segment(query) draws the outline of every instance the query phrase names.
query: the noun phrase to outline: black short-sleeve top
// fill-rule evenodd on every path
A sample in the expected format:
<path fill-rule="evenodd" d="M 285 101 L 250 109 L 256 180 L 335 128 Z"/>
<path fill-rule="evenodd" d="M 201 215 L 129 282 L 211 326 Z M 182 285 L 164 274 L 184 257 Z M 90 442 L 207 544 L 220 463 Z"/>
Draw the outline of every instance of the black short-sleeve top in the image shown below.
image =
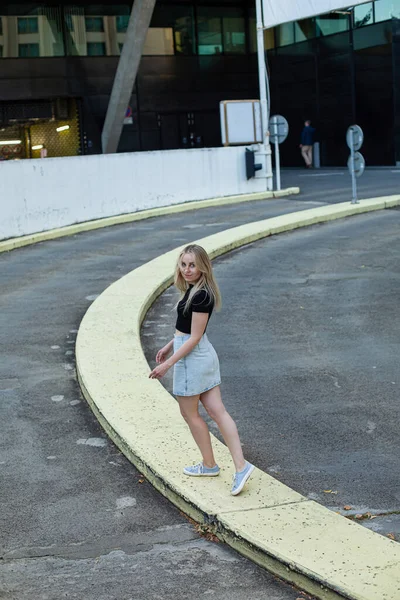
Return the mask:
<path fill-rule="evenodd" d="M 210 319 L 214 307 L 214 303 L 209 294 L 205 289 L 199 290 L 194 296 L 189 308 L 185 314 L 184 309 L 193 285 L 190 285 L 181 301 L 178 303 L 177 310 L 178 315 L 176 323 L 176 329 L 181 332 L 187 334 L 191 333 L 192 312 L 208 313 Z"/>

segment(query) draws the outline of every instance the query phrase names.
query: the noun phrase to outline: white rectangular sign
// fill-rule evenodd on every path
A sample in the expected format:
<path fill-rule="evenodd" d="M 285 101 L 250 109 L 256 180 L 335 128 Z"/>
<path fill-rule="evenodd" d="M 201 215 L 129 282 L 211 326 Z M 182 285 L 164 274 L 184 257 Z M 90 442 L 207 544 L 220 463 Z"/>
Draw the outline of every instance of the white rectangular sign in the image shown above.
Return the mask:
<path fill-rule="evenodd" d="M 264 24 L 264 28 L 270 28 L 280 24 L 294 21 L 330 12 L 330 11 L 342 9 L 364 3 L 367 0 L 352 0 L 346 3 L 345 0 L 262 0 L 263 4 Z"/>
<path fill-rule="evenodd" d="M 262 138 L 261 124 L 260 105 L 259 100 L 243 100 L 241 101 L 224 101 L 220 102 L 221 131 L 222 142 L 224 146 L 237 145 L 243 145 L 261 142 Z"/>

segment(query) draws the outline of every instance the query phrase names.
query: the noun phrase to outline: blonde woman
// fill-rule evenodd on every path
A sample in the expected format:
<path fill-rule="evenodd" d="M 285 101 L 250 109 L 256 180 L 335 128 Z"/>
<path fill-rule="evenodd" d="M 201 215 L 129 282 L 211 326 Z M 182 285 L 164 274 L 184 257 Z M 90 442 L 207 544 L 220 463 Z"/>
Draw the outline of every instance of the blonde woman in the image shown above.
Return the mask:
<path fill-rule="evenodd" d="M 232 456 L 236 471 L 233 480 L 231 495 L 239 495 L 254 469 L 253 465 L 244 459 L 236 424 L 226 410 L 222 402 L 220 388 L 220 373 L 218 357 L 206 334 L 207 325 L 214 308 L 218 309 L 221 304 L 220 292 L 214 277 L 210 259 L 206 251 L 200 246 L 193 244 L 187 246 L 180 254 L 177 262 L 174 283 L 181 293 L 181 298 L 177 305 L 178 313 L 174 338 L 157 353 L 156 360 L 159 365 L 148 376 L 154 379 L 162 378 L 170 368 L 174 366 L 173 391 L 179 403 L 181 413 L 188 425 L 202 456 L 202 462 L 196 465 L 183 468 L 183 472 L 189 476 L 215 477 L 219 475 L 220 469 L 215 461 L 208 427 L 198 412 L 199 400 L 209 415 L 217 424 Z"/>

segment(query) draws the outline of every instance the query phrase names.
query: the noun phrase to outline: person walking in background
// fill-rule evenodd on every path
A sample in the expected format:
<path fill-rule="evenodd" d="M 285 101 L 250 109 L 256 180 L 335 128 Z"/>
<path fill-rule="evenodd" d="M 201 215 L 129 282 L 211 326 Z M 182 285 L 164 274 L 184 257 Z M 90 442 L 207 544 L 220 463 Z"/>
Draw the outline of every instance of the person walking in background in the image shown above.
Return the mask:
<path fill-rule="evenodd" d="M 235 468 L 231 494 L 235 496 L 241 492 L 254 469 L 253 465 L 244 459 L 241 444 L 236 425 L 222 403 L 220 388 L 221 379 L 218 357 L 206 334 L 207 325 L 214 308 L 218 309 L 221 303 L 219 288 L 215 280 L 210 259 L 203 247 L 191 243 L 180 254 L 177 261 L 174 281 L 181 294 L 181 298 L 177 306 L 177 314 L 175 337 L 157 353 L 156 361 L 159 365 L 148 376 L 153 379 L 161 379 L 170 368 L 174 366 L 173 393 L 177 398 L 182 416 L 187 423 L 202 456 L 202 463 L 183 467 L 183 474 L 194 477 L 214 477 L 219 475 L 220 469 L 215 460 L 208 428 L 198 411 L 200 401 L 210 417 L 215 421 L 219 428 L 231 454 Z"/>
<path fill-rule="evenodd" d="M 311 126 L 311 121 L 306 119 L 301 135 L 301 142 L 300 147 L 302 156 L 305 162 L 306 168 L 312 168 L 313 152 L 314 136 L 315 132 L 315 128 Z"/>

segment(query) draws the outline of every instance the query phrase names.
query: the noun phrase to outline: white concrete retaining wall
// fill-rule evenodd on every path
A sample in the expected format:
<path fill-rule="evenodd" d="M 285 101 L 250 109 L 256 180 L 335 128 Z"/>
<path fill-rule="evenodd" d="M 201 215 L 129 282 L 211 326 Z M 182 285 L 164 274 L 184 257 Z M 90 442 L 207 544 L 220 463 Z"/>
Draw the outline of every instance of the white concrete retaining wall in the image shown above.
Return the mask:
<path fill-rule="evenodd" d="M 48 159 L 25 160 L 0 163 L 0 239 L 6 239 L 100 218 L 189 201 L 264 191 L 267 185 L 265 178 L 256 178 L 246 181 L 244 147 L 163 151 Z"/>

